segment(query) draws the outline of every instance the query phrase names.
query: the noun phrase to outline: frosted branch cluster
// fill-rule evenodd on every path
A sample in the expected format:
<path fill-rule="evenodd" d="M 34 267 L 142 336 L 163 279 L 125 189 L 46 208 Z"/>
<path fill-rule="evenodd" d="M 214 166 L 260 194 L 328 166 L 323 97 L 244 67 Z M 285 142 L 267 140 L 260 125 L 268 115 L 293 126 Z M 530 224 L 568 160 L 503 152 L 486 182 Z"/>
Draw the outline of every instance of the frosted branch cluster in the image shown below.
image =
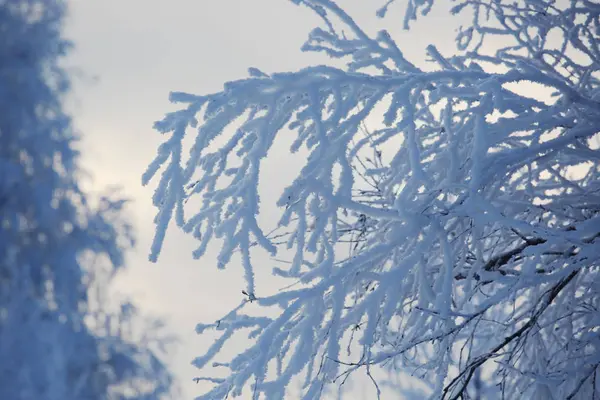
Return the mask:
<path fill-rule="evenodd" d="M 216 323 L 198 326 L 198 333 L 215 328 L 222 336 L 194 363 L 201 369 L 216 359 L 230 338 L 249 328 L 253 345 L 232 359 L 217 365 L 228 370 L 224 378 L 209 378 L 215 388 L 200 399 L 224 398 L 249 386 L 256 398 L 283 399 L 293 379 L 301 379 L 302 398 L 317 399 L 356 370 L 369 376 L 374 368 L 407 373 L 427 384 L 430 398 L 459 398 L 474 390 L 474 376 L 484 373 L 487 398 L 548 398 L 593 398 L 600 355 L 599 315 L 600 155 L 600 5 L 591 1 L 457 1 L 453 13 L 466 12 L 474 15 L 470 25 L 459 32 L 457 53 L 448 56 L 431 45 L 426 50 L 432 67 L 426 71 L 409 61 L 385 30 L 371 37 L 331 0 L 295 0 L 323 17 L 323 27 L 313 30 L 302 50 L 322 52 L 348 62 L 344 69 L 318 65 L 295 72 L 267 74 L 251 68 L 249 78 L 227 83 L 221 93 L 202 96 L 174 92 L 170 99 L 182 106 L 155 125 L 166 138 L 143 178 L 145 184 L 162 170 L 155 196 L 157 232 L 150 257 L 156 261 L 170 220 L 200 240 L 194 257 L 201 257 L 215 237 L 223 241 L 217 264 L 224 268 L 238 251 L 246 278 L 246 300 Z M 279 135 L 295 135 L 290 152 L 305 151 L 308 155 L 300 174 L 285 189 L 277 202 L 282 214 L 274 233 L 259 223 L 259 185 L 263 160 L 273 152 L 273 143 Z M 272 254 L 291 254 L 291 262 L 278 265 L 273 272 L 298 284 L 272 295 L 256 293 L 252 254 L 262 248 Z M 434 1 L 409 0 L 405 24 L 428 11 Z M 544 89 L 547 99 L 517 90 L 521 84 Z M 278 306 L 276 315 L 258 317 L 248 309 Z M 195 128 L 192 150 L 184 155 L 183 138 Z M 503 43 L 490 51 L 489 38 Z"/>

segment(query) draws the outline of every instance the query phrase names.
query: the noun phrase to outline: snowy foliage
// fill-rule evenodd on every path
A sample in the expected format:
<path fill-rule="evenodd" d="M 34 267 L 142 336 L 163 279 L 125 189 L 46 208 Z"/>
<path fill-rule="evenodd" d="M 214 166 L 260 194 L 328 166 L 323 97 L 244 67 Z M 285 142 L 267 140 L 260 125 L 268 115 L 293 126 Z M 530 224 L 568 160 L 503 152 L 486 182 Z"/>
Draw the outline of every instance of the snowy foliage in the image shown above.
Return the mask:
<path fill-rule="evenodd" d="M 354 372 L 367 374 L 379 395 L 380 387 L 372 372 L 377 369 L 420 379 L 431 399 L 482 398 L 592 399 L 600 395 L 600 275 L 600 4 L 586 0 L 455 0 L 452 13 L 470 16 L 471 23 L 459 31 L 454 55 L 429 45 L 427 70 L 410 61 L 385 30 L 371 37 L 332 0 L 293 0 L 310 8 L 323 19 L 323 27 L 313 30 L 302 50 L 323 52 L 346 63 L 344 68 L 317 65 L 296 72 L 267 74 L 252 68 L 248 79 L 226 83 L 222 92 L 209 95 L 172 93 L 171 100 L 182 107 L 154 125 L 166 138 L 143 178 L 145 184 L 163 168 L 155 195 L 157 232 L 150 259 L 157 260 L 170 220 L 200 240 L 194 257 L 201 257 L 215 237 L 223 242 L 217 265 L 224 268 L 239 253 L 246 279 L 245 301 L 215 323 L 198 325 L 198 333 L 215 329 L 220 338 L 194 364 L 200 368 L 220 367 L 209 380 L 215 387 L 200 399 L 219 399 L 248 387 L 256 398 L 281 399 L 298 378 L 303 399 L 318 398 Z M 309 154 L 299 175 L 285 188 L 278 202 L 282 216 L 272 233 L 259 219 L 261 163 L 275 151 L 274 143 L 280 135 L 296 135 L 290 151 Z M 289 263 L 280 262 L 273 272 L 293 284 L 271 295 L 255 292 L 255 259 L 263 249 L 279 258 L 291 254 Z M 230 360 L 216 360 L 232 336 L 249 331 L 252 345 Z M 434 0 L 407 0 L 405 26 L 432 7 Z M 197 130 L 189 155 L 183 154 L 183 139 L 191 127 Z M 278 313 L 257 317 L 257 309 L 279 309 Z"/>
<path fill-rule="evenodd" d="M 154 353 L 142 343 L 136 343 L 137 337 L 119 331 L 107 333 L 99 329 L 108 317 L 118 318 L 119 326 L 126 327 L 138 318 L 131 312 L 109 312 L 109 303 L 99 301 L 97 293 L 107 293 L 110 279 L 123 264 L 124 250 L 131 245 L 130 227 L 122 218 L 123 201 L 103 198 L 93 207 L 78 186 L 78 155 L 73 146 L 76 139 L 68 116 L 62 110 L 62 100 L 69 87 L 68 79 L 58 63 L 70 45 L 60 36 L 65 6 L 63 1 L 35 0 L 0 0 L 0 237 L 0 398 L 15 400 L 43 399 L 52 400 L 142 399 L 155 398 L 169 390 L 171 377 L 161 362 L 150 358 Z M 133 383 L 144 378 L 146 385 L 141 391 Z M 103 266 L 103 271 L 86 262 L 92 260 Z M 105 314 L 92 313 L 91 305 Z M 88 297 L 93 288 L 94 297 Z"/>

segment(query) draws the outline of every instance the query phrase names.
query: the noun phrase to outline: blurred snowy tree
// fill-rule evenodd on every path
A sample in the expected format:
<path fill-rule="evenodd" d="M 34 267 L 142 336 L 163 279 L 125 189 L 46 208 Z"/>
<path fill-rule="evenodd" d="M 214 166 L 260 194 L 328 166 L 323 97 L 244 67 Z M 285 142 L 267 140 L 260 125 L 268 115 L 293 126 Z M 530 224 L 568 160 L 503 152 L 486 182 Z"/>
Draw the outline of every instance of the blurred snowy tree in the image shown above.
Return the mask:
<path fill-rule="evenodd" d="M 466 13 L 472 22 L 458 32 L 456 52 L 445 55 L 432 45 L 426 48 L 430 63 L 426 70 L 409 61 L 385 30 L 371 37 L 332 0 L 293 0 L 311 9 L 323 20 L 323 27 L 313 30 L 302 50 L 323 52 L 346 63 L 344 68 L 317 65 L 296 72 L 267 74 L 252 68 L 248 79 L 226 83 L 222 92 L 205 96 L 172 92 L 170 100 L 183 106 L 154 125 L 166 138 L 142 179 L 145 184 L 164 166 L 155 196 L 157 231 L 150 258 L 157 260 L 170 219 L 201 242 L 194 256 L 200 258 L 213 238 L 223 241 L 217 265 L 222 268 L 238 253 L 246 276 L 245 302 L 215 323 L 197 325 L 199 334 L 213 328 L 221 336 L 195 363 L 201 369 L 216 358 L 235 334 L 250 331 L 251 346 L 229 361 L 213 364 L 228 372 L 204 379 L 215 385 L 202 399 L 219 399 L 248 387 L 255 398 L 282 399 L 291 389 L 291 378 L 302 379 L 302 398 L 314 399 L 343 382 L 354 371 L 364 371 L 381 394 L 374 370 L 410 375 L 425 385 L 425 393 L 416 398 L 449 399 L 591 399 L 600 397 L 600 275 L 600 4 L 587 0 L 457 0 L 451 14 Z M 259 220 L 259 185 L 263 160 L 274 152 L 280 135 L 295 136 L 290 152 L 304 151 L 309 155 L 301 172 L 285 189 L 278 201 L 282 217 L 272 233 Z M 282 262 L 272 271 L 294 284 L 273 294 L 255 292 L 254 265 L 261 248 L 272 254 L 292 253 L 290 263 Z M 434 0 L 408 0 L 404 26 L 430 10 Z M 188 157 L 183 154 L 183 139 L 188 127 L 198 130 Z M 259 317 L 256 312 L 276 307 L 280 311 Z M 392 0 L 378 14 L 382 17 Z"/>
<path fill-rule="evenodd" d="M 61 36 L 65 2 L 52 0 L 0 0 L 0 400 L 156 399 L 170 390 L 172 379 L 164 364 L 158 359 L 145 337 L 126 329 L 140 321 L 130 305 L 111 313 L 111 305 L 105 299 L 111 277 L 123 264 L 124 250 L 132 245 L 130 226 L 121 218 L 124 201 L 102 198 L 95 207 L 78 186 L 78 155 L 73 146 L 76 139 L 69 117 L 63 112 L 62 101 L 69 88 L 69 79 L 58 63 L 70 46 Z M 157 324 L 145 333 L 161 341 Z"/>

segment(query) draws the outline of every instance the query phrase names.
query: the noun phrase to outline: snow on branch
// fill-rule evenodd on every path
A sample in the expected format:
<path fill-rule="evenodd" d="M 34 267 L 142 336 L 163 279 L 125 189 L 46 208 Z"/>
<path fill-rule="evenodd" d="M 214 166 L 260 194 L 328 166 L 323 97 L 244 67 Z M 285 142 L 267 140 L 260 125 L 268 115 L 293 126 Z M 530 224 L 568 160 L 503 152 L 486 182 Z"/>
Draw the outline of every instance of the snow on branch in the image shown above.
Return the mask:
<path fill-rule="evenodd" d="M 600 101 L 598 38 L 600 31 L 600 7 L 589 1 L 573 1 L 561 7 L 554 1 L 459 1 L 453 12 L 471 7 L 473 23 L 459 32 L 457 54 L 448 57 L 431 45 L 426 50 L 436 70 L 428 73 L 406 59 L 386 30 L 371 38 L 332 0 L 296 0 L 319 14 L 325 25 L 312 31 L 303 49 L 347 60 L 345 69 L 317 65 L 295 72 L 266 74 L 252 68 L 250 78 L 227 83 L 222 92 L 203 96 L 174 93 L 170 99 L 182 107 L 154 125 L 166 138 L 143 178 L 145 185 L 162 170 L 155 196 L 157 231 L 150 258 L 157 260 L 170 219 L 200 241 L 194 257 L 201 257 L 215 237 L 223 241 L 217 264 L 225 268 L 235 251 L 240 253 L 247 284 L 246 301 L 211 327 L 222 335 L 195 365 L 204 367 L 238 331 L 250 328 L 253 345 L 223 365 L 229 370 L 225 378 L 203 378 L 215 383 L 214 389 L 200 398 L 211 399 L 240 394 L 248 384 L 256 397 L 283 398 L 294 377 L 302 377 L 301 398 L 317 398 L 354 371 L 364 370 L 381 394 L 370 368 L 409 373 L 428 385 L 431 398 L 460 398 L 476 390 L 487 390 L 486 395 L 520 399 L 524 394 L 592 397 L 599 356 L 598 276 L 600 221 L 599 145 Z M 279 135 L 295 135 L 289 152 L 305 151 L 308 155 L 300 173 L 284 190 L 277 203 L 282 213 L 275 231 L 269 232 L 259 223 L 261 167 Z M 279 264 L 273 272 L 303 286 L 268 295 L 256 294 L 252 256 L 257 245 L 272 254 L 290 254 L 292 262 Z M 406 24 L 420 9 L 425 15 L 434 1 L 409 1 Z M 249 317 L 255 307 L 280 307 L 273 317 Z M 533 96 L 518 88 L 523 85 L 542 86 L 552 97 Z M 189 155 L 183 156 L 183 137 L 192 128 L 197 132 Z M 508 45 L 492 50 L 484 44 L 490 36 L 498 36 Z M 486 365 L 493 371 L 484 385 L 472 381 Z M 376 129 L 364 129 L 384 109 Z"/>

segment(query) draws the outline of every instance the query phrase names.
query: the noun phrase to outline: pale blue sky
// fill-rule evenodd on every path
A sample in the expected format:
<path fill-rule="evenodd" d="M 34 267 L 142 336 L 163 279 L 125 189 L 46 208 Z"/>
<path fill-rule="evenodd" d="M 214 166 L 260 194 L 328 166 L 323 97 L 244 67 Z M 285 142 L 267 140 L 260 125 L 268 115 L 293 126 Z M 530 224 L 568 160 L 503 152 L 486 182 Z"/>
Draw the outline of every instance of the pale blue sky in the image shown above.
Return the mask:
<path fill-rule="evenodd" d="M 182 340 L 169 360 L 183 390 L 183 398 L 190 398 L 201 393 L 191 379 L 199 373 L 189 363 L 208 342 L 194 334 L 194 325 L 200 321 L 214 321 L 240 301 L 240 291 L 243 287 L 241 271 L 234 268 L 218 273 L 214 266 L 214 251 L 198 262 L 192 259 L 193 241 L 175 230 L 170 231 L 159 263 L 153 265 L 146 260 L 153 229 L 152 222 L 155 212 L 151 205 L 152 188 L 141 188 L 140 177 L 162 138 L 152 130 L 152 123 L 172 108 L 167 99 L 170 90 L 200 93 L 219 91 L 224 82 L 245 77 L 249 66 L 269 72 L 294 70 L 310 63 L 323 63 L 323 58 L 298 51 L 308 33 L 319 21 L 305 9 L 283 0 L 70 0 L 71 9 L 67 34 L 77 45 L 68 63 L 80 72 L 70 107 L 84 139 L 82 145 L 84 166 L 92 172 L 96 189 L 111 184 L 123 185 L 123 194 L 135 200 L 130 210 L 138 235 L 138 248 L 127 258 L 130 268 L 118 281 L 119 288 L 130 295 L 145 311 L 166 317 L 170 327 Z M 409 33 L 401 33 L 400 6 L 392 8 L 384 26 L 393 32 L 408 56 L 423 57 L 426 45 L 433 41 L 450 51 L 453 35 L 448 15 L 441 9 Z M 372 16 L 380 1 L 343 0 L 351 14 L 374 29 L 379 21 Z M 285 154 L 272 160 L 269 179 L 284 181 Z"/>

